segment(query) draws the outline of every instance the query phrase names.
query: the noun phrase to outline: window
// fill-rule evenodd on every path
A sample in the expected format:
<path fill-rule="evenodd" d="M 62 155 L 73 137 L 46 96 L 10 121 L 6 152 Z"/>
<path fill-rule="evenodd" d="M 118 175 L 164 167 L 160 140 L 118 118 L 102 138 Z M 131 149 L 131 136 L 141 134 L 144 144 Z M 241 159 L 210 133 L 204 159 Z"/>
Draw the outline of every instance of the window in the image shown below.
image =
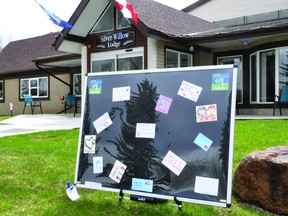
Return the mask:
<path fill-rule="evenodd" d="M 281 89 L 283 85 L 288 85 L 288 48 L 280 48 L 279 51 L 279 77 L 278 88 L 280 88 Z"/>
<path fill-rule="evenodd" d="M 170 68 L 187 67 L 192 66 L 192 55 L 190 54 L 185 53 L 172 50 L 168 49 L 166 51 L 166 68 Z"/>
<path fill-rule="evenodd" d="M 92 33 L 98 32 L 109 31 L 114 29 L 114 9 L 111 4 L 110 4 L 99 19 L 98 20 L 95 26 L 91 32 Z"/>
<path fill-rule="evenodd" d="M 238 104 L 239 103 L 243 103 L 243 73 L 242 60 L 242 56 L 230 56 L 228 57 L 219 57 L 217 60 L 217 64 L 220 65 L 230 64 L 237 65 L 238 69 L 237 78 L 237 96 L 236 96 Z"/>
<path fill-rule="evenodd" d="M 115 12 L 114 11 L 114 7 L 110 4 L 106 9 L 102 15 L 97 21 L 93 29 L 92 28 L 91 34 L 99 32 L 111 31 L 114 30 L 114 20 L 115 20 L 114 16 Z M 116 27 L 117 29 L 121 29 L 126 28 L 131 26 L 129 21 L 123 16 L 122 12 L 117 9 L 116 12 L 116 16 L 117 20 Z"/>
<path fill-rule="evenodd" d="M 4 100 L 4 81 L 2 80 L 0 80 L 0 100 Z"/>
<path fill-rule="evenodd" d="M 20 81 L 21 90 L 20 92 L 20 96 L 22 99 L 22 95 L 25 94 L 30 94 L 34 97 L 43 98 L 48 97 L 48 77 L 42 77 L 38 78 L 22 79 Z"/>
<path fill-rule="evenodd" d="M 117 15 L 117 29 L 121 29 L 126 28 L 131 26 L 129 20 L 124 17 L 122 12 L 118 10 L 116 11 Z"/>
<path fill-rule="evenodd" d="M 138 70 L 142 70 L 144 67 L 144 62 L 143 64 L 144 58 L 144 48 L 142 47 L 138 47 L 140 48 L 136 48 L 125 50 L 123 50 L 111 51 L 103 53 L 95 53 L 91 54 L 91 64 L 92 72 L 105 72 L 109 71 Z"/>
<path fill-rule="evenodd" d="M 81 96 L 82 88 L 82 78 L 81 74 L 73 74 L 73 95 L 77 96 Z"/>
<path fill-rule="evenodd" d="M 274 94 L 279 95 L 283 86 L 288 84 L 288 47 L 282 47 L 273 49 L 260 51 L 253 53 L 250 57 L 250 99 L 251 103 L 272 103 L 274 100 Z"/>

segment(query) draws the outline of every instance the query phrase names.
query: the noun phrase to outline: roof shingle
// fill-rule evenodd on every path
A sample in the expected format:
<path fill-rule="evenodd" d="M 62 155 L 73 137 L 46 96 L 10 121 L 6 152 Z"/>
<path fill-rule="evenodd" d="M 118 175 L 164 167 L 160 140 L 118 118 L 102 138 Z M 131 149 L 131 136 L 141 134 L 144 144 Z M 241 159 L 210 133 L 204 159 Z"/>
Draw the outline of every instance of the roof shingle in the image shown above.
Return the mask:
<path fill-rule="evenodd" d="M 38 69 L 32 61 L 38 58 L 50 56 L 60 55 L 64 53 L 60 51 L 56 51 L 52 45 L 54 42 L 56 36 L 60 33 L 50 33 L 50 34 L 11 42 L 5 47 L 4 47 L 0 53 L 0 75 L 7 74 L 15 72 L 28 71 L 34 71 Z"/>

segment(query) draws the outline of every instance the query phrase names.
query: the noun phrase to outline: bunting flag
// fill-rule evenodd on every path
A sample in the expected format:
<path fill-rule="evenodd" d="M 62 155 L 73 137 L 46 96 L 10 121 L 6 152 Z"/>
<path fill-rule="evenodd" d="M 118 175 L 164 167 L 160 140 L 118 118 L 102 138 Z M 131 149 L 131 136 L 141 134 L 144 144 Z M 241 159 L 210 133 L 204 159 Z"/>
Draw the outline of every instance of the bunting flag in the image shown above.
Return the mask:
<path fill-rule="evenodd" d="M 129 18 L 133 20 L 137 25 L 138 23 L 138 15 L 135 11 L 133 7 L 128 3 L 127 2 L 126 0 L 114 0 L 117 6 L 122 13 L 125 18 Z"/>
<path fill-rule="evenodd" d="M 35 1 L 42 9 L 48 16 L 51 21 L 55 24 L 61 27 L 66 28 L 72 28 L 73 26 L 67 22 L 63 20 L 57 16 L 53 13 L 49 11 L 46 9 L 35 0 Z"/>

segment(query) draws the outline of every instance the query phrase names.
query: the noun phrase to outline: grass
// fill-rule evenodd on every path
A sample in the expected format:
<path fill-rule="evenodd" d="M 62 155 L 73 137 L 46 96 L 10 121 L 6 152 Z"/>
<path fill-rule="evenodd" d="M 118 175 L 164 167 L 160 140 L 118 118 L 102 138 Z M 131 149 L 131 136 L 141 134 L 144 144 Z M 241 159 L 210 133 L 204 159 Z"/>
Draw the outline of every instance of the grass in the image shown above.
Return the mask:
<path fill-rule="evenodd" d="M 182 213 L 175 207 L 167 205 L 154 205 L 123 200 L 121 204 L 118 201 L 118 194 L 109 192 L 83 189 L 78 187 L 78 192 L 81 198 L 75 202 L 70 201 L 66 195 L 66 180 L 73 181 L 75 168 L 79 130 L 68 130 L 43 132 L 5 137 L 0 138 L 0 215 L 27 215 L 31 216 L 50 215 L 66 215 L 70 216 L 77 215 L 106 215 L 153 215 L 161 216 L 172 215 L 231 215 L 235 216 L 252 215 L 270 215 L 268 213 L 243 204 L 233 197 L 231 208 L 223 208 L 211 206 L 188 203 L 184 203 Z M 233 172 L 235 170 L 244 156 L 252 152 L 266 149 L 275 146 L 283 146 L 288 144 L 286 136 L 288 127 L 286 120 L 248 120 L 246 121 L 236 121 L 235 128 L 235 138 Z"/>

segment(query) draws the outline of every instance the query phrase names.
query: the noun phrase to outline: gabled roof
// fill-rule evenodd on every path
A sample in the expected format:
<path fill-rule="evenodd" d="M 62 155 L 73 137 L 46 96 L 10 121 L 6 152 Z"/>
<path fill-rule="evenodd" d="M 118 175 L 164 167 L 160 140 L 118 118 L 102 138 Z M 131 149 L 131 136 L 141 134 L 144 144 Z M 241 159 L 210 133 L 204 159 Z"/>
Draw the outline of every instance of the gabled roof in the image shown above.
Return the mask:
<path fill-rule="evenodd" d="M 151 0 L 127 0 L 134 8 L 138 15 L 139 23 L 134 25 L 137 29 L 141 31 L 144 35 L 152 37 L 156 35 L 172 39 L 184 34 L 206 31 L 218 28 L 218 25 L 204 20 L 183 12 Z M 84 39 L 89 33 L 104 10 L 107 6 L 109 2 L 115 6 L 116 6 L 114 0 L 82 0 L 69 21 L 73 25 L 73 29 L 65 29 L 61 32 L 65 37 L 61 36 L 55 41 L 56 48 L 64 51 L 73 52 L 75 50 L 69 49 L 73 46 L 78 49 L 78 53 L 81 53 L 80 49 L 84 42 Z M 65 44 L 61 43 L 65 42 Z"/>
<path fill-rule="evenodd" d="M 50 57 L 62 56 L 66 52 L 57 51 L 53 45 L 55 39 L 60 33 L 50 33 L 50 34 L 11 42 L 5 47 L 4 47 L 0 53 L 0 75 L 8 74 L 18 72 L 22 72 L 40 70 L 36 66 L 33 60 L 49 56 Z"/>
<path fill-rule="evenodd" d="M 140 21 L 151 31 L 161 32 L 168 35 L 173 37 L 178 36 L 185 34 L 206 31 L 214 29 L 218 27 L 216 24 L 209 22 L 186 13 L 175 9 L 152 0 L 128 0 L 134 8 L 138 14 Z"/>

